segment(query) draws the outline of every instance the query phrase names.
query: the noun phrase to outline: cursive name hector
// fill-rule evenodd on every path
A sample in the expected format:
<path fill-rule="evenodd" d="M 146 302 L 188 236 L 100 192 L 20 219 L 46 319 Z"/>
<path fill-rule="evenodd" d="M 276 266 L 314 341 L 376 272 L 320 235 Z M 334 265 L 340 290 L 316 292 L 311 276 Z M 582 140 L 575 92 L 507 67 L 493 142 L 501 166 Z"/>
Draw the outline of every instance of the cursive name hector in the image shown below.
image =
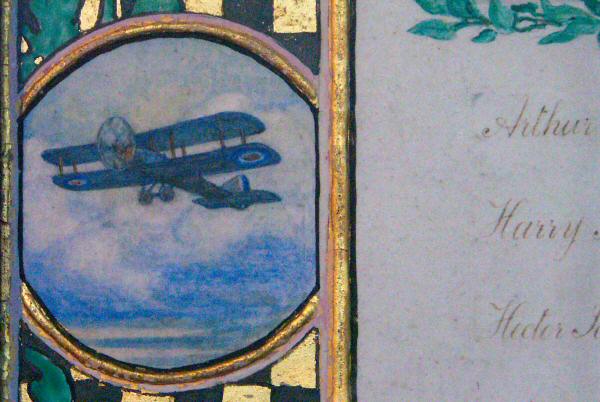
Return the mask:
<path fill-rule="evenodd" d="M 488 138 L 493 137 L 499 134 L 505 134 L 508 138 L 519 137 L 533 137 L 560 136 L 562 137 L 580 135 L 589 136 L 596 134 L 592 119 L 589 117 L 578 119 L 566 118 L 561 115 L 561 102 L 559 99 L 551 108 L 544 104 L 537 111 L 531 112 L 529 105 L 529 97 L 526 97 L 518 115 L 512 118 L 497 117 L 493 126 L 484 128 L 481 133 L 482 138 Z"/>
<path fill-rule="evenodd" d="M 539 313 L 532 316 L 526 317 L 525 302 L 519 302 L 512 300 L 504 305 L 499 305 L 495 303 L 490 303 L 494 311 L 498 315 L 494 322 L 494 328 L 492 332 L 491 338 L 499 338 L 505 340 L 540 340 L 561 339 L 565 337 L 570 337 L 574 339 L 582 339 L 587 338 L 596 339 L 600 339 L 600 308 L 590 314 L 588 322 L 582 327 L 573 326 L 569 327 L 561 321 L 556 319 L 551 312 L 550 308 L 546 308 Z"/>

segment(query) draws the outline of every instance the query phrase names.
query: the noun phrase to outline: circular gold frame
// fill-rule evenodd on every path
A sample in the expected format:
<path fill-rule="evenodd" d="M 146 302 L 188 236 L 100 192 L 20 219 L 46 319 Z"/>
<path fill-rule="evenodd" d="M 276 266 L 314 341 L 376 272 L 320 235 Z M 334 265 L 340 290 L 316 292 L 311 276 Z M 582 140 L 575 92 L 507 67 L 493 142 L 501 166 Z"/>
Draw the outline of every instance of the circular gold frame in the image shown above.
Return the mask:
<path fill-rule="evenodd" d="M 237 46 L 259 57 L 285 77 L 290 84 L 317 109 L 318 99 L 315 76 L 291 54 L 278 46 L 273 40 L 244 26 L 215 17 L 189 14 L 171 14 L 146 16 L 120 21 L 82 37 L 46 61 L 28 80 L 20 97 L 19 114 L 24 116 L 50 85 L 59 77 L 94 52 L 124 41 L 136 39 L 151 35 L 188 34 L 202 34 Z M 285 347 L 308 329 L 316 314 L 319 304 L 319 295 L 314 295 L 290 318 L 258 346 L 239 355 L 201 367 L 164 370 L 133 366 L 96 353 L 80 344 L 59 324 L 54 321 L 45 307 L 24 282 L 21 291 L 24 318 L 30 327 L 82 371 L 102 381 L 129 388 L 150 390 L 199 388 L 258 363 L 265 358 L 284 351 Z"/>

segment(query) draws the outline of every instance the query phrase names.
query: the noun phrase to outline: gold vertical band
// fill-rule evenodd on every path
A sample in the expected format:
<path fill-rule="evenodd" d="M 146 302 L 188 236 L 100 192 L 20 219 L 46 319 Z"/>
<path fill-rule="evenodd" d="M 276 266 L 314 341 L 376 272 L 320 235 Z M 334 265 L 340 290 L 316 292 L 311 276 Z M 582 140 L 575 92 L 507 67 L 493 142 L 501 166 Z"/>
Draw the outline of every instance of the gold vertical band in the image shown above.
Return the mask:
<path fill-rule="evenodd" d="M 15 374 L 11 372 L 13 352 L 11 332 L 13 323 L 11 319 L 10 308 L 11 283 L 12 279 L 11 270 L 12 243 L 11 238 L 10 218 L 12 198 L 11 190 L 12 168 L 12 153 L 11 132 L 12 128 L 11 113 L 11 73 L 10 68 L 11 64 L 12 18 L 12 7 L 11 0 L 2 0 L 1 41 L 2 74 L 1 83 L 1 119 L 0 123 L 1 131 L 1 158 L 2 168 L 1 177 L 2 205 L 0 217 L 1 221 L 0 238 L 0 322 L 1 329 L 0 372 L 0 394 L 3 402 L 13 400 L 17 395 L 11 395 L 10 386 L 11 377 Z"/>
<path fill-rule="evenodd" d="M 329 380 L 328 400 L 338 402 L 349 401 L 351 397 L 350 378 L 351 363 L 350 358 L 350 285 L 349 279 L 350 225 L 349 217 L 350 209 L 349 145 L 350 125 L 350 56 L 349 39 L 350 17 L 350 0 L 330 0 L 329 15 L 329 56 L 331 80 L 330 89 L 330 108 L 331 130 L 330 146 L 331 172 L 331 198 L 329 231 L 330 235 L 330 271 L 328 276 L 331 302 L 329 353 Z"/>

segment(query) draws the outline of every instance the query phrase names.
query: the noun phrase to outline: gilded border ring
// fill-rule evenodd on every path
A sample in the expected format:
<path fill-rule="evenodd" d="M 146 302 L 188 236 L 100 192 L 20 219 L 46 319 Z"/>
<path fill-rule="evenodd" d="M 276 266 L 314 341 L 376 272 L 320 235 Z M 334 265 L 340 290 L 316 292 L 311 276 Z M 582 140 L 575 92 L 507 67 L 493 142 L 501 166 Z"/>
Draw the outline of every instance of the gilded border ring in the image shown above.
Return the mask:
<path fill-rule="evenodd" d="M 165 14 L 132 18 L 109 25 L 82 37 L 49 58 L 29 79 L 20 95 L 19 114 L 24 116 L 53 81 L 95 51 L 119 42 L 156 34 L 202 34 L 238 46 L 262 59 L 277 71 L 316 108 L 318 107 L 317 78 L 296 57 L 281 47 L 271 38 L 241 25 L 215 17 L 190 14 Z M 56 347 L 62 355 L 72 361 L 83 371 L 104 381 L 129 388 L 151 390 L 176 388 L 180 390 L 202 386 L 246 368 L 280 351 L 300 334 L 308 330 L 317 312 L 319 301 L 318 295 L 314 295 L 291 317 L 257 347 L 235 356 L 202 367 L 165 370 L 141 368 L 100 355 L 83 347 L 69 335 L 61 325 L 54 322 L 43 304 L 33 294 L 25 282 L 22 287 L 23 316 L 35 332 Z"/>

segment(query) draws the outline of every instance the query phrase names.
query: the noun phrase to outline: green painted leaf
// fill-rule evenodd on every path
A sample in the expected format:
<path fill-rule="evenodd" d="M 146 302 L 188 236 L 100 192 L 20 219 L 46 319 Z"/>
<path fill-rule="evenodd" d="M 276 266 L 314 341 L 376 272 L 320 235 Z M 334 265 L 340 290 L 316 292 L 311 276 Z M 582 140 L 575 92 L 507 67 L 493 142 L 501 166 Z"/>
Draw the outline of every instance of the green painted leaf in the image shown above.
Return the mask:
<path fill-rule="evenodd" d="M 446 5 L 446 0 L 416 0 L 417 3 L 426 11 L 431 14 L 435 14 L 448 15 L 448 9 Z"/>
<path fill-rule="evenodd" d="M 135 6 L 136 0 L 121 0 L 121 6 L 122 18 L 127 18 L 131 16 L 132 15 L 134 6 Z"/>
<path fill-rule="evenodd" d="M 566 29 L 562 31 L 555 32 L 542 38 L 539 42 L 539 44 L 543 45 L 557 43 L 564 43 L 569 42 L 575 39 L 578 35 L 568 31 Z"/>
<path fill-rule="evenodd" d="M 543 45 L 548 44 L 569 42 L 577 38 L 578 36 L 583 35 L 595 34 L 599 30 L 600 22 L 592 18 L 576 18 L 569 23 L 566 28 L 562 31 L 555 32 L 542 38 L 539 43 Z"/>
<path fill-rule="evenodd" d="M 443 21 L 441 20 L 433 19 L 421 22 L 416 25 L 408 30 L 408 32 L 418 35 L 424 36 L 440 40 L 449 40 L 454 38 L 456 34 L 454 24 Z"/>
<path fill-rule="evenodd" d="M 481 16 L 481 13 L 478 8 L 474 0 L 447 0 L 447 6 L 449 13 L 453 16 L 461 18 L 476 18 Z"/>
<path fill-rule="evenodd" d="M 524 13 L 528 13 L 533 15 L 537 14 L 538 9 L 538 5 L 535 3 L 529 2 L 529 3 L 513 5 L 511 7 L 512 10 L 516 12 Z"/>
<path fill-rule="evenodd" d="M 116 15 L 116 0 L 103 0 L 102 5 L 103 9 L 102 16 L 102 23 L 108 23 L 113 21 L 117 18 Z"/>
<path fill-rule="evenodd" d="M 184 10 L 181 4 L 178 0 L 137 0 L 134 5 L 132 14 L 135 15 L 139 14 L 156 13 L 175 13 L 184 11 Z"/>
<path fill-rule="evenodd" d="M 572 21 L 571 21 L 567 27 L 567 29 L 572 30 L 576 32 L 581 35 L 581 34 L 586 35 L 595 34 L 600 27 L 600 20 L 595 19 L 590 17 L 585 17 L 581 18 L 576 18 Z"/>
<path fill-rule="evenodd" d="M 25 359 L 41 373 L 41 378 L 32 382 L 30 386 L 30 391 L 35 402 L 71 402 L 72 398 L 70 388 L 65 375 L 61 369 L 55 365 L 45 356 L 30 348 L 25 349 Z"/>
<path fill-rule="evenodd" d="M 590 14 L 579 8 L 568 5 L 563 5 L 555 6 L 548 0 L 541 0 L 541 3 L 545 18 L 550 21 L 555 23 L 562 24 L 577 17 L 590 17 Z"/>
<path fill-rule="evenodd" d="M 495 40 L 497 36 L 497 32 L 492 29 L 485 29 L 479 33 L 479 35 L 472 39 L 473 42 L 478 43 L 487 43 L 491 42 Z"/>
<path fill-rule="evenodd" d="M 526 32 L 530 32 L 534 30 L 539 30 L 547 28 L 547 24 L 528 20 L 525 20 L 523 25 L 519 25 L 519 21 L 517 24 L 514 29 L 516 31 L 522 33 Z"/>
<path fill-rule="evenodd" d="M 600 16 L 600 0 L 584 0 L 584 2 L 587 8 L 593 13 L 598 16 Z"/>
<path fill-rule="evenodd" d="M 21 66 L 19 70 L 19 77 L 21 83 L 25 82 L 28 77 L 37 67 L 35 60 L 39 57 L 45 59 L 59 48 L 79 35 L 77 23 L 78 18 L 79 2 L 75 0 L 30 0 L 28 3 L 30 12 L 37 23 L 31 26 L 23 24 L 22 35 L 27 38 L 30 48 L 29 52 L 21 56 Z"/>
<path fill-rule="evenodd" d="M 508 32 L 512 31 L 515 23 L 515 13 L 501 2 L 501 0 L 490 0 L 489 13 L 490 19 L 496 28 L 503 31 Z"/>

